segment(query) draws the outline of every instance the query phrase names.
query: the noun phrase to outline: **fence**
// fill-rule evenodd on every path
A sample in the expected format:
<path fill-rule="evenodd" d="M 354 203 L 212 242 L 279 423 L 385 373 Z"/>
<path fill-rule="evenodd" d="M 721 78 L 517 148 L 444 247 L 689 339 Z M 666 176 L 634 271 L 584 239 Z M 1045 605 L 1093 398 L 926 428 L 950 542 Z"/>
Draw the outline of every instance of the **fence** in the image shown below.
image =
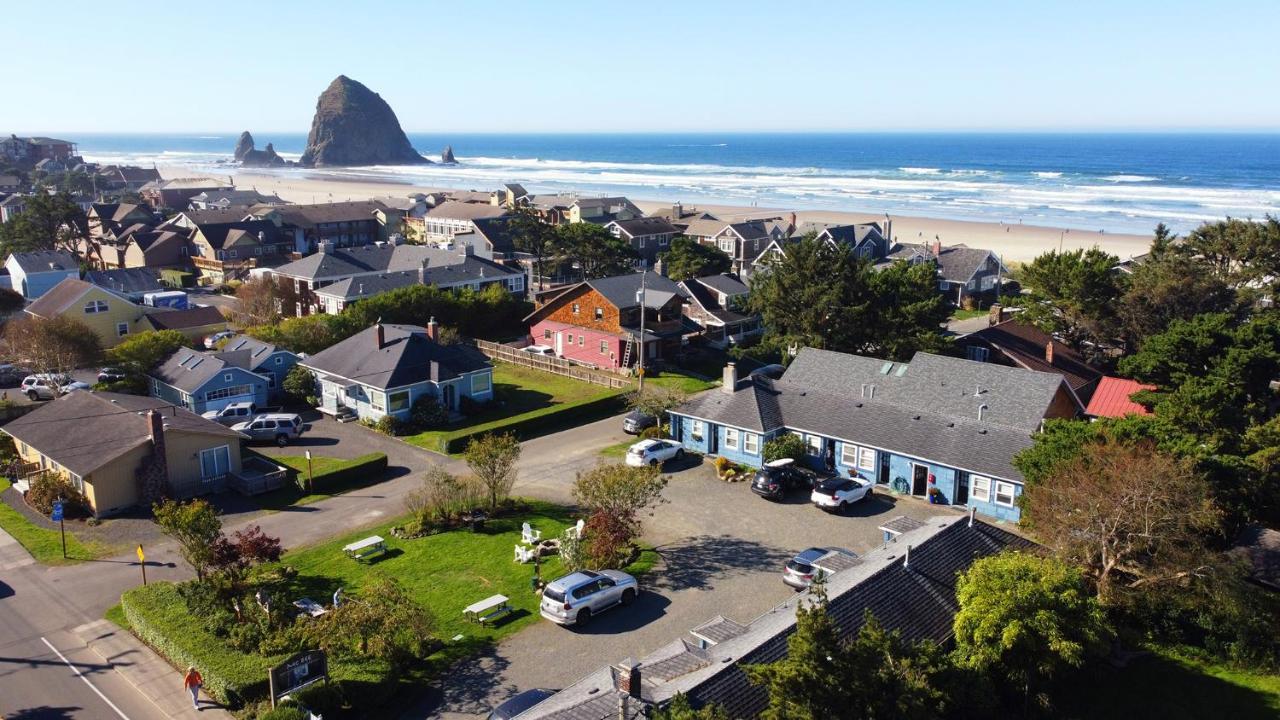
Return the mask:
<path fill-rule="evenodd" d="M 531 353 L 503 344 L 476 339 L 471 341 L 482 352 L 491 359 L 519 365 L 611 388 L 630 388 L 634 382 L 629 378 L 590 369 L 561 358 Z"/>

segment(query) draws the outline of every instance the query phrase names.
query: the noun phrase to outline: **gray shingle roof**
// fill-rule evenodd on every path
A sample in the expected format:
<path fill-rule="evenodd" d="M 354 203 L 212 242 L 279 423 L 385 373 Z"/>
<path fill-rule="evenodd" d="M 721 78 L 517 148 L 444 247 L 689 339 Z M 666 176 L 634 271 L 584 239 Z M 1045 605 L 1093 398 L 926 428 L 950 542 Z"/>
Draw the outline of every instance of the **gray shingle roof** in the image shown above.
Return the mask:
<path fill-rule="evenodd" d="M 242 351 L 247 353 L 248 364 L 241 367 L 252 370 L 272 355 L 281 349 L 273 344 L 262 341 L 247 335 L 236 335 L 227 340 L 223 345 L 220 355 Z"/>
<path fill-rule="evenodd" d="M 162 412 L 165 428 L 230 438 L 240 438 L 239 433 L 155 398 L 131 395 L 76 390 L 6 424 L 3 431 L 36 449 L 70 471 L 83 476 L 105 465 L 132 449 L 150 441 L 150 428 L 144 412 L 152 409 Z"/>
<path fill-rule="evenodd" d="M 28 274 L 45 272 L 71 270 L 79 270 L 79 259 L 74 255 L 65 251 L 34 251 L 14 253 L 11 256 L 22 270 Z"/>
<path fill-rule="evenodd" d="M 884 258 L 886 263 L 898 260 L 908 260 L 917 254 L 936 260 L 940 277 L 949 282 L 966 283 L 994 253 L 989 250 L 972 248 L 962 245 L 942 246 L 940 255 L 934 259 L 930 250 L 926 245 L 910 244 L 899 244 Z"/>
<path fill-rule="evenodd" d="M 1037 430 L 1056 394 L 1065 381 L 1061 375 L 917 352 L 910 363 L 893 363 L 878 359 L 804 347 L 788 368 L 784 379 L 797 385 L 833 390 L 854 398 L 866 397 L 879 403 L 974 420 L 978 417 L 979 406 L 985 405 L 982 418 L 986 423 L 1003 425 L 1031 432 Z"/>
<path fill-rule="evenodd" d="M 491 281 L 497 278 L 523 274 L 518 270 L 513 270 L 476 256 L 458 257 L 462 261 L 448 265 L 431 265 L 421 272 L 414 270 L 353 276 L 324 286 L 314 291 L 316 295 L 348 299 L 369 297 L 403 287 L 419 284 L 449 287 L 465 283 Z"/>
<path fill-rule="evenodd" d="M 326 252 L 317 252 L 296 261 L 277 267 L 274 272 L 282 275 L 310 280 L 418 270 L 426 260 L 429 268 L 439 268 L 450 265 L 465 265 L 474 268 L 476 272 L 483 266 L 487 272 L 509 272 L 501 266 L 475 256 L 465 256 L 457 251 L 417 245 L 373 245 L 353 248 L 336 248 Z"/>
<path fill-rule="evenodd" d="M 736 277 L 730 274 L 719 274 L 696 278 L 698 282 L 720 293 L 731 295 L 737 295 L 749 293 L 749 287 Z"/>
<path fill-rule="evenodd" d="M 190 393 L 197 390 L 220 373 L 232 367 L 243 369 L 243 362 L 233 362 L 235 357 L 219 357 L 219 354 L 185 348 L 180 348 L 149 372 L 150 376 L 178 389 Z"/>
<path fill-rule="evenodd" d="M 614 220 L 609 225 L 616 225 L 626 236 L 631 237 L 664 234 L 674 234 L 679 233 L 679 229 L 673 225 L 665 217 L 636 217 L 628 220 Z"/>
<path fill-rule="evenodd" d="M 376 338 L 377 326 L 373 326 L 304 360 L 299 363 L 310 369 L 373 387 L 385 389 L 400 387 L 429 380 L 437 382 L 457 377 L 462 374 L 492 367 L 489 361 L 477 348 L 464 344 L 442 345 L 428 339 L 425 328 L 419 326 L 383 324 L 384 342 L 379 348 Z"/>
<path fill-rule="evenodd" d="M 149 268 L 119 268 L 108 270 L 90 270 L 85 273 L 85 280 L 93 284 L 118 292 L 133 294 L 161 291 L 165 289 L 158 279 L 156 271 Z"/>
<path fill-rule="evenodd" d="M 638 305 L 636 297 L 641 285 L 641 272 L 590 280 L 586 282 L 614 306 L 620 308 L 634 307 Z M 649 271 L 644 278 L 646 306 L 653 308 L 662 307 L 675 295 L 685 296 L 678 284 L 665 277 Z"/>
<path fill-rule="evenodd" d="M 480 218 L 491 218 L 504 216 L 508 212 L 506 208 L 489 204 L 461 202 L 449 200 L 428 210 L 426 216 L 430 218 L 458 219 L 463 220 L 474 220 Z"/>
<path fill-rule="evenodd" d="M 374 220 L 374 212 L 380 210 L 388 210 L 387 206 L 376 200 L 339 202 L 304 205 L 264 205 L 252 207 L 249 211 L 256 216 L 261 217 L 274 213 L 285 223 L 307 229 L 313 229 L 318 225 L 338 222 L 369 221 Z"/>

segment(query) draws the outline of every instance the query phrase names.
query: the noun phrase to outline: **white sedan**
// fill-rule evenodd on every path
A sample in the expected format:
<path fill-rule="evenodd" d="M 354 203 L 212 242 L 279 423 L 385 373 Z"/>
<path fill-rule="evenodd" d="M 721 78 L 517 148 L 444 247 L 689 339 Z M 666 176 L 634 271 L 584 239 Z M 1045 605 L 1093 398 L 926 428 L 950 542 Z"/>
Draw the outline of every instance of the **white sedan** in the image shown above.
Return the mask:
<path fill-rule="evenodd" d="M 828 510 L 842 511 L 848 506 L 854 503 L 872 497 L 874 483 L 860 478 L 843 479 L 839 478 L 832 478 L 823 481 L 815 486 L 811 494 L 811 501 L 819 507 Z"/>
<path fill-rule="evenodd" d="M 651 466 L 657 466 L 671 459 L 681 459 L 684 454 L 683 448 L 678 444 L 670 440 L 647 439 L 634 444 L 628 449 L 625 459 L 627 465 L 636 467 Z"/>

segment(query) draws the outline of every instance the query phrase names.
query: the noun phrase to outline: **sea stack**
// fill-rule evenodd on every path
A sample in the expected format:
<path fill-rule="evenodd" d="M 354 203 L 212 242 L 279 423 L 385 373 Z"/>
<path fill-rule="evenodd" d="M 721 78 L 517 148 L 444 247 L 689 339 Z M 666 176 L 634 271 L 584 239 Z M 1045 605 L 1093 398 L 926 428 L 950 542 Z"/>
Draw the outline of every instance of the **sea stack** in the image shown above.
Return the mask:
<path fill-rule="evenodd" d="M 244 131 L 240 135 L 234 150 L 234 158 L 236 162 L 241 162 L 247 154 L 254 149 L 255 143 L 253 138 L 249 131 Z"/>
<path fill-rule="evenodd" d="M 320 95 L 305 151 L 299 163 L 304 166 L 316 167 L 412 164 L 430 163 L 413 149 L 390 106 L 378 95 L 359 82 L 340 74 Z"/>
<path fill-rule="evenodd" d="M 441 157 L 441 162 L 444 164 L 457 164 L 457 161 L 455 157 L 451 146 L 446 146 L 443 151 Z"/>
<path fill-rule="evenodd" d="M 287 165 L 289 163 L 277 154 L 272 143 L 268 143 L 264 151 L 255 149 L 255 142 L 252 136 L 248 131 L 243 131 L 238 140 L 234 152 L 234 157 L 236 161 L 247 167 L 270 167 Z"/>

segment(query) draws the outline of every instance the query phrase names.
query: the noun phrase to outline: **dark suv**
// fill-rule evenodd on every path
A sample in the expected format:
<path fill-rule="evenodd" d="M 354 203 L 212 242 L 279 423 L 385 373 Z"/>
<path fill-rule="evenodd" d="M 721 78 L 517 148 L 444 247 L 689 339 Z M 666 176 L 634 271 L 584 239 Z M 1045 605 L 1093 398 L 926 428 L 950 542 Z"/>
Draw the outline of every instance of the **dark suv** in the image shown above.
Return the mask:
<path fill-rule="evenodd" d="M 790 491 L 795 489 L 812 490 L 815 477 L 812 472 L 799 466 L 790 457 L 769 462 L 756 472 L 751 485 L 752 492 L 769 499 L 778 500 L 782 498 Z"/>

